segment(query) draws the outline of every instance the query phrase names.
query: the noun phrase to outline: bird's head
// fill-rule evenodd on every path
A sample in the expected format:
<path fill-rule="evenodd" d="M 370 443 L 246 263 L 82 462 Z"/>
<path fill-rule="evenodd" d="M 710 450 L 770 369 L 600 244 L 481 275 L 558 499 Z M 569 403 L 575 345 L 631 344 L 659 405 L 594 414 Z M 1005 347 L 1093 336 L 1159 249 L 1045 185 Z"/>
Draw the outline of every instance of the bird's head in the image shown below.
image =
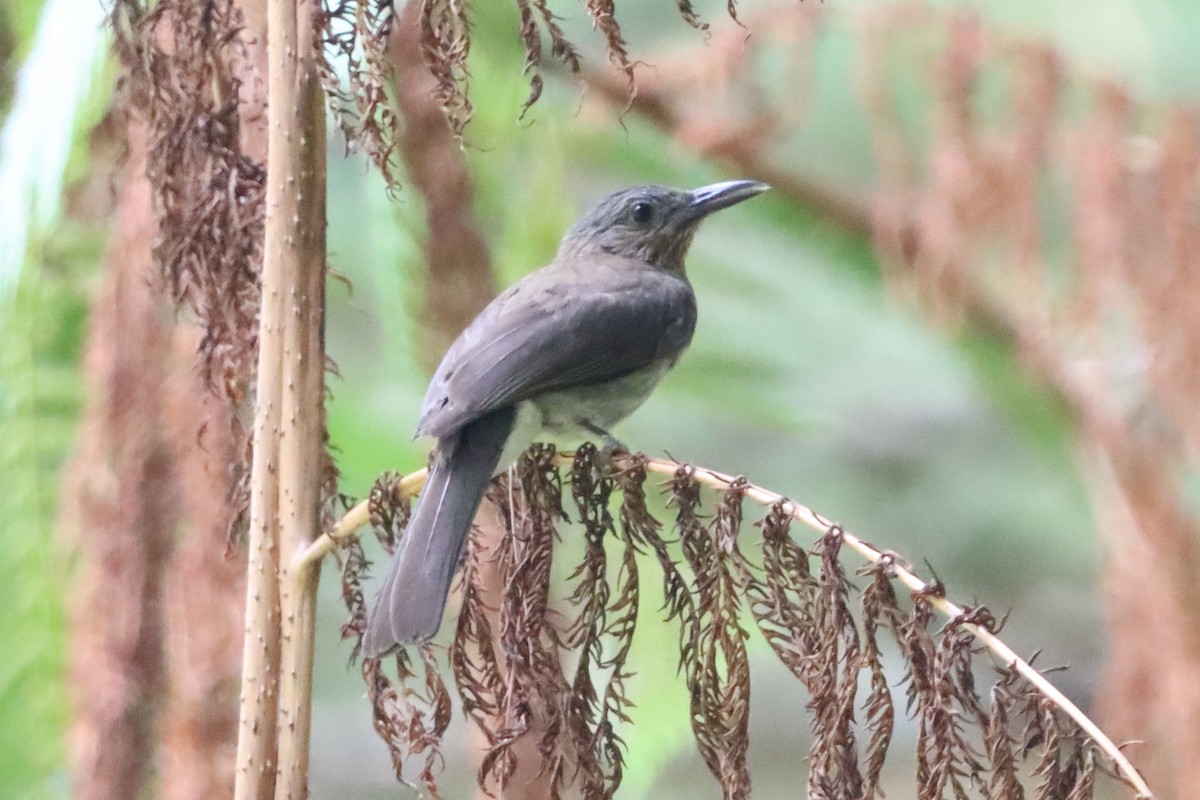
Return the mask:
<path fill-rule="evenodd" d="M 559 250 L 560 256 L 602 252 L 647 262 L 664 269 L 682 272 L 684 257 L 700 222 L 710 214 L 733 205 L 767 190 L 767 184 L 751 180 L 736 180 L 713 184 L 691 191 L 653 185 L 638 186 L 614 193 L 600 201 L 568 231 Z"/>

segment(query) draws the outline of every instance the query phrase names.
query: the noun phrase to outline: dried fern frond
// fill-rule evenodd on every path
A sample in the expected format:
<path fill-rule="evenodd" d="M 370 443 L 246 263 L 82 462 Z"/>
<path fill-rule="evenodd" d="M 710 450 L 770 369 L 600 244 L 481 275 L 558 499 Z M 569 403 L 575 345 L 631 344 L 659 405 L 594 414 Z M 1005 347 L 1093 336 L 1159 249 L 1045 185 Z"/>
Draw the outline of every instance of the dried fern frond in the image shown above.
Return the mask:
<path fill-rule="evenodd" d="M 150 131 L 150 155 L 146 173 L 153 187 L 159 231 L 154 253 L 156 264 L 176 302 L 190 306 L 202 321 L 203 374 L 208 385 L 237 404 L 242 400 L 254 362 L 258 287 L 265 208 L 265 153 L 247 153 L 241 140 L 241 112 L 263 102 L 261 81 L 241 34 L 245 25 L 238 5 L 231 0 L 194 3 L 165 0 L 147 5 L 137 0 L 116 0 L 108 21 L 115 34 L 114 50 L 125 67 L 120 94 L 126 109 L 147 119 Z"/>
<path fill-rule="evenodd" d="M 327 52 L 321 75 L 333 113 L 348 143 L 367 154 L 390 185 L 395 185 L 395 155 L 401 122 L 389 97 L 394 85 L 393 68 L 396 16 L 392 0 L 326 0 L 316 28 Z M 419 29 L 418 48 L 433 79 L 432 91 L 454 136 L 460 140 L 475 111 L 470 96 L 471 5 L 455 0 L 428 0 L 407 5 L 403 13 L 412 15 Z M 583 60 L 579 49 L 566 36 L 547 0 L 514 0 L 519 16 L 518 36 L 525 52 L 524 71 L 529 76 L 530 90 L 518 113 L 522 119 L 543 94 L 546 51 L 542 37 L 549 42 L 549 57 L 573 74 L 581 73 Z M 585 11 L 604 41 L 609 62 L 623 76 L 628 97 L 636 95 L 636 62 L 630 55 L 624 32 L 617 18 L 617 0 L 581 0 Z M 699 19 L 691 0 L 675 0 L 678 11 L 685 23 L 703 32 L 709 27 Z M 736 1 L 728 0 L 727 13 L 737 22 Z"/>
<path fill-rule="evenodd" d="M 660 567 L 666 617 L 679 625 L 680 670 L 691 694 L 690 718 L 698 749 L 726 798 L 748 798 L 752 781 L 747 762 L 750 683 L 746 640 L 755 627 L 805 689 L 813 735 L 807 793 L 816 798 L 877 797 L 895 721 L 894 701 L 883 661 L 882 642 L 890 639 L 903 657 L 908 710 L 919 726 L 915 786 L 918 798 L 989 796 L 1021 798 L 1028 780 L 1039 798 L 1091 798 L 1103 766 L 1148 799 L 1151 792 L 1123 753 L 1041 674 L 994 636 L 1000 624 L 986 609 L 961 607 L 948 601 L 940 584 L 923 582 L 898 556 L 878 549 L 807 509 L 748 482 L 700 468 L 631 454 L 604 465 L 590 446 L 569 457 L 537 445 L 488 493 L 505 531 L 487 556 L 473 533 L 463 569 L 463 604 L 450 653 L 464 708 L 489 740 L 478 775 L 481 788 L 503 788 L 517 771 L 519 754 L 536 757 L 550 796 L 613 797 L 624 774 L 617 722 L 634 724 L 624 683 L 639 601 L 639 569 L 652 562 Z M 403 658 L 396 690 L 370 672 L 378 727 L 399 766 L 420 754 L 422 783 L 431 788 L 442 722 L 438 685 L 418 676 Z M 582 560 L 570 575 L 564 624 L 549 624 L 548 585 L 558 522 L 564 519 L 564 479 L 585 539 Z M 667 541 L 644 503 L 647 473 L 665 474 L 677 541 Z M 483 606 L 480 569 L 498 569 L 503 593 L 498 609 Z M 765 505 L 760 546 L 744 537 L 745 500 Z M 841 561 L 845 549 L 867 559 L 861 591 Z M 366 505 L 360 503 L 335 528 L 340 539 L 366 521 Z M 789 531 L 796 520 L 820 532 L 810 547 L 801 546 Z M 418 473 L 391 483 L 398 498 L 418 491 L 421 478 Z M 985 701 L 977 688 L 979 667 L 1000 672 Z M 317 560 L 335 544 L 327 535 L 301 557 Z M 901 610 L 895 582 L 911 589 L 911 610 Z M 718 491 L 712 510 L 704 510 L 707 489 Z M 864 673 L 870 690 L 860 699 L 858 684 Z M 938 612 L 948 619 L 939 631 L 932 625 Z M 416 680 L 424 686 L 420 692 L 402 688 Z M 414 712 L 413 697 L 429 710 Z M 655 557 L 638 563 L 639 550 Z M 619 525 L 611 514 L 619 499 Z"/>
<path fill-rule="evenodd" d="M 882 665 L 882 652 L 880 648 L 880 631 L 897 636 L 903 621 L 893 583 L 894 575 L 894 556 L 884 553 L 879 560 L 870 563 L 859 572 L 872 580 L 862 593 L 861 614 L 863 637 L 863 660 L 870 673 L 869 694 L 863 706 L 865 723 L 870 735 L 865 751 L 863 798 L 883 797 L 880 779 L 891 740 L 894 724 L 895 712 L 891 689 Z M 772 509 L 777 518 L 782 513 L 777 503 Z"/>
<path fill-rule="evenodd" d="M 450 696 L 440 677 L 437 661 L 429 645 L 417 649 L 421 667 L 414 666 L 408 653 L 403 651 L 396 656 L 397 682 L 390 681 L 383 669 L 380 659 L 364 659 L 362 669 L 372 707 L 376 731 L 388 746 L 397 780 L 412 787 L 421 789 L 436 797 L 438 793 L 436 778 L 442 767 L 440 742 L 451 720 Z M 420 768 L 414 780 L 406 776 L 405 767 L 419 756 Z M 423 687 L 423 693 L 410 687 L 419 680 Z"/>
<path fill-rule="evenodd" d="M 736 575 L 742 567 L 735 534 L 740 527 L 740 497 L 734 489 L 726 497 L 710 526 L 702 521 L 698 511 L 702 496 L 692 468 L 681 464 L 669 484 L 676 513 L 675 529 L 680 539 L 684 561 L 692 576 L 691 588 L 697 611 L 696 618 L 680 630 L 692 638 L 681 646 L 681 653 L 689 653 L 683 664 L 691 699 L 691 724 L 700 752 L 711 773 L 719 780 L 726 798 L 747 798 L 751 789 L 747 761 L 750 688 L 749 665 L 745 643 L 748 633 L 740 624 L 741 590 Z"/>
<path fill-rule="evenodd" d="M 233 0 L 209 0 L 202 2 L 114 0 L 107 20 L 114 34 L 113 49 L 124 69 L 118 88 L 118 108 L 146 120 L 150 142 L 146 173 L 152 188 L 157 231 L 153 254 L 156 270 L 175 303 L 191 309 L 200 320 L 200 372 L 210 392 L 225 401 L 224 420 L 237 447 L 237 457 L 230 462 L 233 517 L 230 534 L 237 530 L 249 499 L 249 433 L 240 416 L 256 366 L 259 290 L 265 215 L 265 143 L 252 132 L 265 107 L 265 88 L 256 66 L 256 44 L 247 34 L 239 5 Z"/>

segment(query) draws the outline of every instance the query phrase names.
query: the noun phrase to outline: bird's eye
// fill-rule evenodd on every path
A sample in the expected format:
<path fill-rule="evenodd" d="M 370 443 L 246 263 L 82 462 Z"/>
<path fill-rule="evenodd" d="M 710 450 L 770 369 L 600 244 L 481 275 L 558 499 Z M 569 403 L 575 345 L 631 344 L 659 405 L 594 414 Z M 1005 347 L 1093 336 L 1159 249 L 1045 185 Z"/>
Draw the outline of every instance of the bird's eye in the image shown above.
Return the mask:
<path fill-rule="evenodd" d="M 644 223 L 649 222 L 653 215 L 653 208 L 651 204 L 647 202 L 637 202 L 632 207 L 632 217 L 635 222 L 640 223 Z"/>

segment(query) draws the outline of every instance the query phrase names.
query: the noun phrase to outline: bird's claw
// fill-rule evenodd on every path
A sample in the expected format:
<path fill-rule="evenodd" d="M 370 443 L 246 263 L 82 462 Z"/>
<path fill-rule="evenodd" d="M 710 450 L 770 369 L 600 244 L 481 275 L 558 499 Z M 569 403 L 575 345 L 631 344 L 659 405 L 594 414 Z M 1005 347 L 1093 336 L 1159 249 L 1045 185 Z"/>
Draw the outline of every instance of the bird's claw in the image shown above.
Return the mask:
<path fill-rule="evenodd" d="M 603 438 L 603 444 L 597 451 L 596 461 L 606 473 L 612 474 L 619 471 L 617 463 L 620 458 L 630 455 L 631 451 L 621 442 L 610 434 L 606 434 Z"/>

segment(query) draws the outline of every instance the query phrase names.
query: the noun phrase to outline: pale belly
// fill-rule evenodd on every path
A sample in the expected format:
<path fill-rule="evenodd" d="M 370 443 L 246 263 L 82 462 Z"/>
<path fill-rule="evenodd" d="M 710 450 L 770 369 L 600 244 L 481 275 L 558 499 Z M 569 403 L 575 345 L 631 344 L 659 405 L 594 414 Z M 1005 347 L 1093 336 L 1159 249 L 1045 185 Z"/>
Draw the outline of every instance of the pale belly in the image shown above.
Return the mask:
<path fill-rule="evenodd" d="M 556 443 L 577 443 L 583 440 L 595 441 L 599 447 L 605 444 L 591 428 L 608 431 L 644 403 L 671 365 L 666 362 L 600 385 L 549 393 L 518 404 L 517 417 L 500 462 L 501 469 L 506 468 L 534 441 L 552 441 Z"/>

